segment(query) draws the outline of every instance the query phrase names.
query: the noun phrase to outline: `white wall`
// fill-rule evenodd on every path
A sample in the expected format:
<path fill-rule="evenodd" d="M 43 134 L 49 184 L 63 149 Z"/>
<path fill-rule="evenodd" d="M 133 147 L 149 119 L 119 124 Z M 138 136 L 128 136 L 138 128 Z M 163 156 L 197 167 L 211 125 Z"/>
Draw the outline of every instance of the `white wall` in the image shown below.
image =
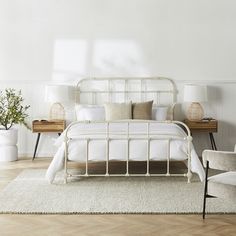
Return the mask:
<path fill-rule="evenodd" d="M 231 0 L 101 0 L 0 0 L 0 89 L 7 87 L 13 87 L 22 89 L 27 103 L 31 104 L 30 119 L 47 117 L 48 105 L 44 101 L 44 85 L 48 83 L 58 83 L 75 84 L 80 78 L 90 76 L 151 76 L 160 75 L 173 78 L 179 90 L 179 102 L 182 101 L 183 84 L 193 82 L 209 84 L 210 98 L 209 104 L 205 104 L 207 115 L 215 117 L 220 120 L 219 132 L 216 136 L 219 149 L 231 150 L 236 142 L 236 124 L 234 108 L 234 103 L 236 91 L 236 69 L 235 65 L 236 53 L 236 2 Z M 21 154 L 32 155 L 35 136 L 21 127 L 20 132 L 19 148 Z M 41 156 L 52 154 L 53 150 L 51 136 L 44 136 L 39 149 Z M 196 145 L 200 154 L 202 149 L 208 147 L 209 142 L 203 134 L 195 138 Z"/>

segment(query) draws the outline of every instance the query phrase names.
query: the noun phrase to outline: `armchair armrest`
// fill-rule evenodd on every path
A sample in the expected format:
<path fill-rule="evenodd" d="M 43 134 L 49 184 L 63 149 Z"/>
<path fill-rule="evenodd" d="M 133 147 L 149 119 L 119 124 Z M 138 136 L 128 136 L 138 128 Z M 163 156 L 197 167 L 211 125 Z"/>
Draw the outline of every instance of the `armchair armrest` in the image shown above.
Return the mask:
<path fill-rule="evenodd" d="M 234 152 L 217 151 L 209 150 L 204 150 L 202 154 L 203 160 L 203 164 L 205 168 L 207 160 L 209 163 L 209 168 L 226 171 L 236 171 L 236 153 Z"/>

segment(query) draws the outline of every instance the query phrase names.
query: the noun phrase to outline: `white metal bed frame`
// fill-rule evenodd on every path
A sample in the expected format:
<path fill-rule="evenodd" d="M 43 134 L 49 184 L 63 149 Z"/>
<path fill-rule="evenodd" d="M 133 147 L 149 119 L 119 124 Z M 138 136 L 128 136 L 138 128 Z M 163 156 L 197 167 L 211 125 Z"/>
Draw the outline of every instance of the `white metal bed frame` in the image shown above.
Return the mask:
<path fill-rule="evenodd" d="M 116 176 L 116 177 L 125 176 L 183 176 L 187 177 L 188 182 L 190 184 L 192 175 L 190 168 L 191 168 L 191 155 L 192 137 L 189 129 L 183 122 L 171 120 L 164 121 L 152 121 L 154 120 L 146 121 L 137 120 L 129 121 L 106 121 L 96 122 L 92 121 L 92 123 L 104 123 L 106 128 L 104 133 L 104 137 L 99 137 L 93 138 L 83 137 L 83 133 L 78 136 L 69 137 L 69 132 L 74 126 L 78 125 L 81 121 L 74 122 L 70 125 L 68 127 L 65 132 L 65 137 L 64 141 L 65 145 L 64 177 L 65 184 L 67 183 L 68 177 L 79 177 L 102 176 L 109 177 Z M 170 79 L 161 77 L 148 77 L 146 78 L 89 78 L 81 80 L 77 85 L 79 91 L 77 99 L 80 98 L 84 94 L 90 94 L 92 97 L 92 103 L 97 104 L 96 97 L 97 99 L 97 94 L 108 94 L 108 102 L 114 102 L 112 96 L 115 94 L 124 94 L 124 101 L 129 101 L 129 94 L 137 93 L 141 93 L 141 101 L 144 101 L 146 94 L 151 93 L 156 94 L 157 102 L 160 94 L 167 93 L 172 96 L 172 104 L 176 103 L 176 93 L 177 93 L 174 82 Z M 109 145 L 111 140 L 127 140 L 126 167 L 126 174 L 109 174 Z M 68 158 L 69 154 L 68 149 L 69 143 L 73 139 L 86 141 L 86 149 L 85 172 L 84 174 L 72 174 L 68 172 Z M 130 141 L 139 139 L 147 141 L 147 149 L 146 170 L 146 174 L 130 174 L 129 169 L 130 155 L 129 151 L 130 149 Z M 88 169 L 89 159 L 89 145 L 91 140 L 106 140 L 106 159 L 105 163 L 106 167 L 106 173 L 102 174 L 90 174 Z M 170 140 L 177 140 L 178 138 L 187 142 L 187 173 L 179 174 L 170 173 Z M 150 173 L 150 140 L 167 140 L 167 156 L 166 158 L 167 164 L 166 174 L 154 174 Z M 186 137 L 178 136 L 174 136 L 174 137 L 164 133 L 152 133 L 150 136 L 150 124 L 155 122 L 156 123 L 170 123 L 183 126 L 187 131 Z M 104 81 L 108 83 L 107 89 L 103 90 L 91 89 L 83 88 L 83 84 L 88 82 L 90 83 L 93 81 Z M 159 90 L 148 89 L 146 85 L 147 81 L 163 81 L 169 84 L 170 88 Z M 130 124 L 134 122 L 137 123 L 146 123 L 146 134 L 130 133 Z M 127 124 L 127 132 L 123 133 L 110 133 L 110 127 L 111 123 L 120 123 L 122 122 Z M 140 90 L 131 90 L 128 85 L 133 80 L 140 81 L 141 86 Z M 123 81 L 125 85 L 125 90 L 123 91 L 117 90 L 113 87 L 114 83 Z M 171 116 L 173 119 L 173 109 L 171 109 Z M 82 121 L 82 122 L 91 123 L 88 121 Z"/>

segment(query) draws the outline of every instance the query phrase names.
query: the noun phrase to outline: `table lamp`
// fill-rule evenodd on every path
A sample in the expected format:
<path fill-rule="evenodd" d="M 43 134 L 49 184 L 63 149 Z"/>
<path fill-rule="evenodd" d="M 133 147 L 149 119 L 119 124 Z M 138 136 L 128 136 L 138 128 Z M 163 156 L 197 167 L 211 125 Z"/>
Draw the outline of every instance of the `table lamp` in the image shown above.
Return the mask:
<path fill-rule="evenodd" d="M 184 101 L 187 102 L 191 102 L 191 104 L 187 110 L 187 118 L 192 121 L 200 121 L 204 116 L 204 112 L 203 108 L 200 103 L 200 102 L 204 102 L 207 101 L 207 88 L 206 86 L 189 84 L 184 86 Z"/>
<path fill-rule="evenodd" d="M 64 120 L 65 118 L 65 110 L 61 102 L 65 102 L 69 101 L 69 86 L 63 85 L 46 85 L 45 90 L 45 101 L 48 102 L 52 103 L 50 110 L 49 120 Z"/>

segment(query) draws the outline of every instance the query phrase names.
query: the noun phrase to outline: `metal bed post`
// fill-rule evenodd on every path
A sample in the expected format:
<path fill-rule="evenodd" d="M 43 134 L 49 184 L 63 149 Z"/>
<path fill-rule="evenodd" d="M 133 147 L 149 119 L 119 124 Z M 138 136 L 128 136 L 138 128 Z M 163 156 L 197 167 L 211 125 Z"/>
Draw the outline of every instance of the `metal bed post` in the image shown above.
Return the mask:
<path fill-rule="evenodd" d="M 106 172 L 105 176 L 109 176 L 109 146 L 110 142 L 109 135 L 109 123 L 110 125 L 109 121 L 106 125 Z"/>
<path fill-rule="evenodd" d="M 112 95 L 111 91 L 112 93 L 111 80 L 108 80 L 108 88 L 109 94 L 108 95 L 109 99 L 108 97 L 110 104 L 112 101 Z"/>
<path fill-rule="evenodd" d="M 144 100 L 144 93 L 143 90 L 144 92 L 143 86 L 144 88 L 143 81 L 144 80 L 141 80 L 140 93 L 140 99 L 142 103 Z"/>
<path fill-rule="evenodd" d="M 66 134 L 65 136 L 64 142 L 65 148 L 65 152 L 64 167 L 64 184 L 68 183 L 67 182 L 68 173 L 67 172 L 67 167 L 68 153 L 68 139 Z"/>
<path fill-rule="evenodd" d="M 144 96 L 145 94 L 145 101 L 147 98 L 147 81 L 145 81 L 145 91 Z"/>
<path fill-rule="evenodd" d="M 93 92 L 92 93 L 92 104 L 95 104 L 96 98 L 97 93 Z"/>
<path fill-rule="evenodd" d="M 188 174 L 187 172 L 188 183 L 192 182 L 191 181 L 192 176 L 191 169 L 191 152 L 192 138 L 189 134 L 187 137 L 188 147 L 187 156 L 188 154 Z"/>
<path fill-rule="evenodd" d="M 167 169 L 166 176 L 170 176 L 170 139 L 167 139 Z"/>
<path fill-rule="evenodd" d="M 150 176 L 150 164 L 149 166 L 150 162 L 150 123 L 147 123 L 147 146 L 148 144 L 147 153 L 147 161 L 146 168 L 147 166 L 146 176 Z"/>
<path fill-rule="evenodd" d="M 125 80 L 125 92 L 124 90 L 125 94 L 125 100 L 123 101 L 127 102 L 128 100 L 128 82 L 126 78 Z"/>
<path fill-rule="evenodd" d="M 85 172 L 85 176 L 86 176 L 90 175 L 88 173 L 88 163 L 89 151 L 89 147 L 90 139 L 86 139 L 86 161 Z"/>
<path fill-rule="evenodd" d="M 127 122 L 127 153 L 126 168 L 126 172 L 125 176 L 129 176 L 129 162 L 130 148 L 130 132 L 129 134 L 130 130 L 130 124 L 131 123 Z"/>

